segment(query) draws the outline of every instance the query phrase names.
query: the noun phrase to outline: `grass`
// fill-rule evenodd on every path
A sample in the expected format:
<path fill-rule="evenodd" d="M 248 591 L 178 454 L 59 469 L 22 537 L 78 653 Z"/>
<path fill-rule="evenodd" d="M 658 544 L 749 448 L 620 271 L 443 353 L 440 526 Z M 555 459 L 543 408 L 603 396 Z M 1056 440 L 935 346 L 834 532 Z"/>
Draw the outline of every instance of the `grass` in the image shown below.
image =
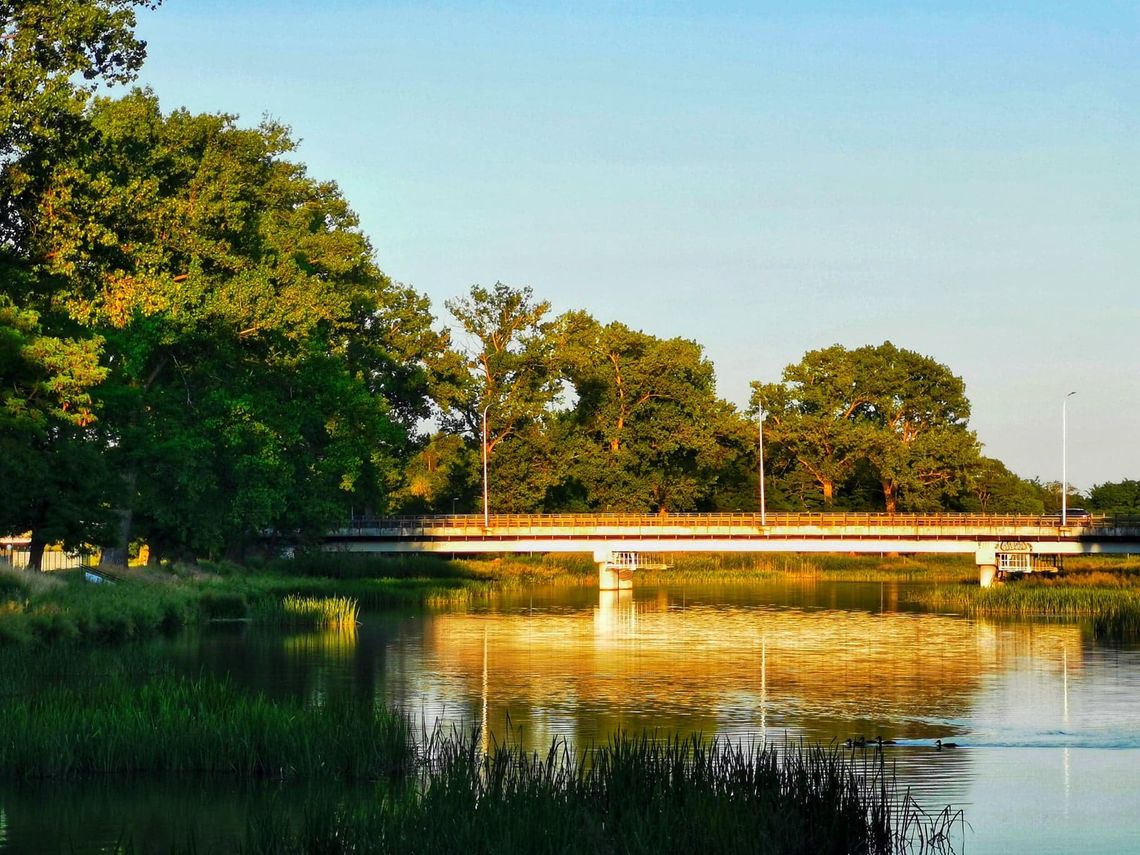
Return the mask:
<path fill-rule="evenodd" d="M 933 611 L 962 613 L 973 616 L 1036 617 L 1071 619 L 1092 619 L 1094 637 L 1106 640 L 1124 640 L 1140 636 L 1140 571 L 1122 567 L 1113 573 L 1102 569 L 1074 570 L 1070 568 L 1059 574 L 1034 574 L 1026 578 L 1013 578 L 1005 583 L 986 589 L 973 584 L 908 591 L 907 599 Z M 1090 563 L 1084 566 L 1104 568 L 1105 563 Z"/>
<path fill-rule="evenodd" d="M 0 777 L 8 779 L 68 778 L 107 774 L 150 773 L 206 773 L 287 779 L 318 777 L 333 780 L 371 779 L 406 771 L 414 756 L 408 721 L 400 715 L 355 704 L 312 706 L 241 692 L 225 681 L 212 678 L 192 679 L 161 674 L 138 682 L 121 675 L 80 681 L 80 685 L 60 684 L 4 696 L 0 705 Z"/>
<path fill-rule="evenodd" d="M 289 594 L 279 600 L 265 600 L 253 611 L 253 617 L 256 622 L 297 629 L 326 630 L 341 631 L 354 628 L 358 624 L 359 604 L 354 598 L 340 596 L 318 597 Z"/>
<path fill-rule="evenodd" d="M 215 619 L 261 619 L 279 624 L 320 628 L 356 620 L 354 607 L 387 608 L 469 600 L 492 592 L 493 583 L 461 577 L 409 578 L 364 578 L 289 577 L 269 572 L 217 574 L 186 566 L 158 570 L 139 568 L 117 571 L 113 583 L 87 584 L 81 570 L 47 574 L 5 570 L 0 575 L 0 646 L 25 645 L 48 646 L 71 643 L 111 644 L 169 634 Z"/>
<path fill-rule="evenodd" d="M 434 736 L 424 750 L 420 778 L 411 788 L 383 788 L 371 802 L 328 801 L 310 805 L 302 820 L 291 824 L 287 816 L 265 816 L 250 822 L 242 852 L 414 853 L 455 852 L 582 853 L 891 853 L 911 850 L 947 851 L 960 815 L 927 816 L 906 796 L 899 798 L 880 757 L 860 761 L 833 748 L 786 746 L 784 750 L 719 740 L 618 735 L 605 744 L 575 753 L 557 739 L 544 755 L 499 743 L 483 755 L 477 736 Z"/>

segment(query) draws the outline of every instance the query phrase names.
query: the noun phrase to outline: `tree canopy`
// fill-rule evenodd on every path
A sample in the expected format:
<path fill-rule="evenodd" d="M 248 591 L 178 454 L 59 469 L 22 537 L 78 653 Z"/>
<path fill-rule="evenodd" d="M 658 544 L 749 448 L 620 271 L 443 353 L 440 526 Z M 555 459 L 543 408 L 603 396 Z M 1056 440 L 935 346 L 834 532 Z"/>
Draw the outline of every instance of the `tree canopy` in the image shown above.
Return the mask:
<path fill-rule="evenodd" d="M 752 410 L 757 413 L 761 407 L 770 418 L 769 439 L 819 485 L 825 506 L 833 502 L 837 485 L 853 477 L 860 462 L 867 462 L 879 482 L 886 510 L 893 513 L 900 508 L 922 510 L 940 507 L 948 499 L 956 499 L 967 487 L 968 475 L 980 458 L 976 438 L 968 429 L 969 405 L 962 380 L 936 360 L 886 343 L 849 350 L 839 345 L 807 353 L 800 362 L 786 367 L 780 384 L 753 383 Z"/>

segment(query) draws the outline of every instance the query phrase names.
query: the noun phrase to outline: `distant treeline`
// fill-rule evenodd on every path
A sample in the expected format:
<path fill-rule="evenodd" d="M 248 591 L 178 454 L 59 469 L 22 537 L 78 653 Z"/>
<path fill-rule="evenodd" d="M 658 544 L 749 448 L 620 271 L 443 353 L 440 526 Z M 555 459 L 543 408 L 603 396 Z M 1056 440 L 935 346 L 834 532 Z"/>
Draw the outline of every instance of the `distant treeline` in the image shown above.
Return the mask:
<path fill-rule="evenodd" d="M 764 413 L 767 504 L 772 509 L 970 510 L 1039 513 L 1059 505 L 1058 486 L 1023 480 L 980 452 L 962 380 L 936 360 L 891 345 L 813 350 L 775 382 L 756 382 L 747 412 L 717 397 L 712 366 L 697 342 L 658 337 L 576 311 L 557 317 L 528 287 L 478 286 L 444 305 L 455 323 L 443 329 L 425 296 L 386 277 L 336 184 L 315 180 L 290 156 L 296 146 L 287 128 L 272 121 L 242 129 L 232 115 L 163 112 L 151 90 L 133 90 L 117 98 L 96 95 L 97 84 L 128 84 L 144 60 L 145 45 L 135 37 L 133 0 L 39 0 L 3 7 L 0 30 L 0 533 L 33 532 L 33 563 L 46 543 L 103 544 L 121 561 L 130 543 L 147 542 L 151 559 L 238 556 L 269 538 L 304 544 L 357 512 L 471 512 L 480 507 L 484 444 L 494 511 L 625 511 L 754 510 L 758 500 L 758 415 Z M 1136 481 L 1096 487 L 1088 499 L 1094 507 L 1137 508 Z"/>

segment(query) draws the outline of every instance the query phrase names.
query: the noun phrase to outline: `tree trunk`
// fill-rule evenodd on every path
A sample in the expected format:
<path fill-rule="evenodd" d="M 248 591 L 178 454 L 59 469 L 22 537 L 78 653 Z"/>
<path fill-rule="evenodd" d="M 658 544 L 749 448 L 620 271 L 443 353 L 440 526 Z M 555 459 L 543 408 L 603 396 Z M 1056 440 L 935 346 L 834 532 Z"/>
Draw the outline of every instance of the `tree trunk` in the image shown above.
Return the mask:
<path fill-rule="evenodd" d="M 153 568 L 160 566 L 163 555 L 165 551 L 160 541 L 153 537 L 149 537 L 147 544 L 148 549 L 147 566 Z"/>
<path fill-rule="evenodd" d="M 834 497 L 834 482 L 830 480 L 823 480 L 821 484 L 823 492 L 824 504 L 827 508 L 832 505 Z"/>
<path fill-rule="evenodd" d="M 101 563 L 110 566 L 127 567 L 129 559 L 129 549 L 133 519 L 133 503 L 135 490 L 137 483 L 137 474 L 133 466 L 123 477 L 126 488 L 126 497 L 125 506 L 117 511 L 120 519 L 119 530 L 116 545 L 112 548 L 103 550 Z"/>
<path fill-rule="evenodd" d="M 27 568 L 28 570 L 41 571 L 44 553 L 46 544 L 35 529 L 33 531 L 29 548 L 29 558 Z"/>
<path fill-rule="evenodd" d="M 887 514 L 895 514 L 897 511 L 897 494 L 895 482 L 890 481 L 885 481 L 882 484 Z"/>

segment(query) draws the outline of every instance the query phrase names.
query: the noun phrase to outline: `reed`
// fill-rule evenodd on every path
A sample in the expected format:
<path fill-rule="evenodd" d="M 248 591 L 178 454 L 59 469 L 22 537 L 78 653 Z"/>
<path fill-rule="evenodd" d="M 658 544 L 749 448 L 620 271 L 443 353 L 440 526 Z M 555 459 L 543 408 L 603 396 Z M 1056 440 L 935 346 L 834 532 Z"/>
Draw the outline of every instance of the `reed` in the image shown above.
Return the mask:
<path fill-rule="evenodd" d="M 1123 617 L 1140 617 L 1140 588 L 1111 588 L 1015 583 L 986 588 L 967 585 L 910 591 L 907 598 L 932 610 L 958 612 L 974 615 L 1063 617 L 1068 618 L 1094 617 L 1113 620 Z"/>
<path fill-rule="evenodd" d="M 254 777 L 360 780 L 405 773 L 414 759 L 411 731 L 404 716 L 352 703 L 313 706 L 241 692 L 225 681 L 211 678 L 190 679 L 162 674 L 139 682 L 113 675 L 101 680 L 81 681 L 79 685 L 58 684 L 17 695 L 0 697 L 0 777 L 11 779 L 76 777 L 112 773 L 209 773 Z"/>
<path fill-rule="evenodd" d="M 11 570 L 4 578 L 12 577 L 0 598 L 0 645 L 26 645 L 47 646 L 70 643 L 112 644 L 172 633 L 214 619 L 242 619 L 252 617 L 280 625 L 323 628 L 355 620 L 360 607 L 385 608 L 466 601 L 491 595 L 493 582 L 468 578 L 351 578 L 287 577 L 267 573 L 220 575 L 180 567 L 172 571 L 134 569 L 120 573 L 113 584 L 86 584 L 81 574 L 30 574 Z"/>
<path fill-rule="evenodd" d="M 858 760 L 833 748 L 786 746 L 782 749 L 715 739 L 617 735 L 603 745 L 576 752 L 557 739 L 545 754 L 531 753 L 516 745 L 496 744 L 484 755 L 478 737 L 436 734 L 426 740 L 418 783 L 408 788 L 383 789 L 370 803 L 335 801 L 311 805 L 299 826 L 290 831 L 284 817 L 252 820 L 242 849 L 247 852 L 455 852 L 588 853 L 794 852 L 879 853 L 903 852 L 917 846 L 926 851 L 946 851 L 959 814 L 925 815 L 907 795 L 899 797 L 880 756 Z"/>
<path fill-rule="evenodd" d="M 254 620 L 260 623 L 299 629 L 329 630 L 338 631 L 356 627 L 359 616 L 359 604 L 355 598 L 342 596 L 319 597 L 290 594 L 276 601 L 268 600 L 262 601 L 254 610 Z"/>
<path fill-rule="evenodd" d="M 360 579 L 385 578 L 398 579 L 421 578 L 462 578 L 472 576 L 471 571 L 461 562 L 430 555 L 378 555 L 317 551 L 300 552 L 293 559 L 283 559 L 272 562 L 269 567 L 270 572 L 280 575 L 345 579 Z"/>

